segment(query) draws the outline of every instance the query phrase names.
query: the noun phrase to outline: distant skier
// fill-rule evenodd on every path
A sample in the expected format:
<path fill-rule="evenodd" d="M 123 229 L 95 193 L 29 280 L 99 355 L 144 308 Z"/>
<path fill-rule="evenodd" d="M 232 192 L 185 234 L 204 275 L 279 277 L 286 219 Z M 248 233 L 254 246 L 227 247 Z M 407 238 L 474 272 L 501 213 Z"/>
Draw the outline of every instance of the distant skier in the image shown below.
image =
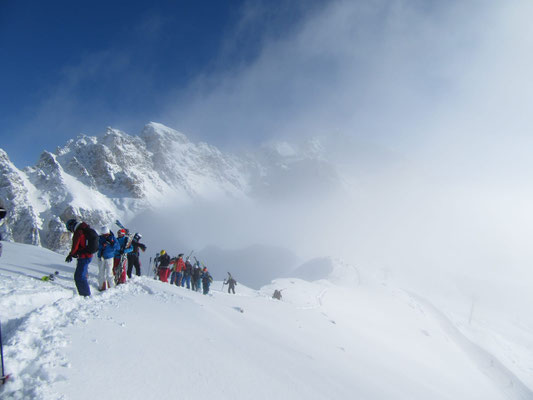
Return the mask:
<path fill-rule="evenodd" d="M 235 285 L 237 285 L 237 281 L 233 278 L 231 274 L 228 271 L 228 278 L 224 281 L 224 285 L 228 284 L 228 293 L 231 293 L 235 294 Z"/>
<path fill-rule="evenodd" d="M 0 226 L 3 224 L 3 220 L 7 213 L 6 209 L 0 205 Z M 2 254 L 2 242 L 1 244 L 2 236 L 0 232 L 0 257 Z"/>
<path fill-rule="evenodd" d="M 201 289 L 201 281 L 202 269 L 201 269 L 199 261 L 196 261 L 194 268 L 193 267 L 192 282 L 193 290 L 199 292 Z"/>
<path fill-rule="evenodd" d="M 127 257 L 128 259 L 128 265 L 127 274 L 128 278 L 131 278 L 132 272 L 133 267 L 135 267 L 136 273 L 137 276 L 141 276 L 141 264 L 139 258 L 139 254 L 140 256 L 139 250 L 145 251 L 147 247 L 143 243 L 139 243 L 143 235 L 136 233 L 133 238 L 132 244 L 133 248 L 132 252 L 128 253 Z"/>
<path fill-rule="evenodd" d="M 209 293 L 210 285 L 212 283 L 213 279 L 209 273 L 206 266 L 205 268 L 204 266 L 201 277 L 202 281 L 203 289 L 203 294 L 206 295 Z"/>
<path fill-rule="evenodd" d="M 117 240 L 110 229 L 105 226 L 101 228 L 101 234 L 99 237 L 99 248 L 97 253 L 99 264 L 99 271 L 98 278 L 99 290 L 103 291 L 114 286 L 113 270 L 115 253 L 118 249 L 119 245 Z"/>
<path fill-rule="evenodd" d="M 79 294 L 83 296 L 90 296 L 91 294 L 87 278 L 88 274 L 88 266 L 92 259 L 93 249 L 95 253 L 98 248 L 98 236 L 94 230 L 85 222 L 79 222 L 75 219 L 71 219 L 66 222 L 66 227 L 69 232 L 73 233 L 72 246 L 70 251 L 65 260 L 67 262 L 71 262 L 73 258 L 77 258 L 77 264 L 74 276 L 75 283 Z"/>
<path fill-rule="evenodd" d="M 182 286 L 186 285 L 188 290 L 189 289 L 191 288 L 191 282 L 193 271 L 193 267 L 189 260 L 189 258 L 187 258 L 183 272 Z"/>
<path fill-rule="evenodd" d="M 282 298 L 281 290 L 277 290 L 276 288 L 272 297 L 273 298 L 279 300 L 283 299 Z"/>
<path fill-rule="evenodd" d="M 170 261 L 170 257 L 166 252 L 165 250 L 161 250 L 159 257 L 159 265 L 158 269 L 159 273 L 159 277 L 160 281 L 169 283 L 168 282 L 169 269 Z"/>
<path fill-rule="evenodd" d="M 126 229 L 119 229 L 117 233 L 117 239 L 118 245 L 115 252 L 114 259 L 114 264 L 113 269 L 115 277 L 115 282 L 118 284 L 122 284 L 126 282 L 126 270 L 127 256 L 123 256 L 133 251 L 133 247 L 129 241 L 129 235 L 128 237 Z"/>

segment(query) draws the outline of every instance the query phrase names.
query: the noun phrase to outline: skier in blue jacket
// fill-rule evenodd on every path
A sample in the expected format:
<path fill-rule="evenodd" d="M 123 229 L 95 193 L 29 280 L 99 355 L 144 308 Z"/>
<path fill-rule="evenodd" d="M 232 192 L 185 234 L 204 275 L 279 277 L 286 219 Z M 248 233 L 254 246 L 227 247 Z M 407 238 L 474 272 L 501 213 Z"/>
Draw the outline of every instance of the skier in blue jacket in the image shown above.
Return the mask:
<path fill-rule="evenodd" d="M 115 252 L 114 259 L 114 268 L 115 282 L 121 284 L 126 282 L 126 271 L 127 257 L 122 257 L 123 254 L 129 253 L 133 251 L 133 247 L 125 229 L 120 229 L 117 233 L 117 238 L 118 246 Z M 127 248 L 126 246 L 129 244 Z"/>
<path fill-rule="evenodd" d="M 113 268 L 114 257 L 119 245 L 117 240 L 113 234 L 106 226 L 101 228 L 101 234 L 99 237 L 99 248 L 97 253 L 99 269 L 98 279 L 99 285 L 99 290 L 102 291 L 114 286 L 114 281 L 112 272 Z"/>
<path fill-rule="evenodd" d="M 210 285 L 212 283 L 213 279 L 209 273 L 206 267 L 204 267 L 202 272 L 201 279 L 202 279 L 203 293 L 205 295 L 209 293 Z"/>

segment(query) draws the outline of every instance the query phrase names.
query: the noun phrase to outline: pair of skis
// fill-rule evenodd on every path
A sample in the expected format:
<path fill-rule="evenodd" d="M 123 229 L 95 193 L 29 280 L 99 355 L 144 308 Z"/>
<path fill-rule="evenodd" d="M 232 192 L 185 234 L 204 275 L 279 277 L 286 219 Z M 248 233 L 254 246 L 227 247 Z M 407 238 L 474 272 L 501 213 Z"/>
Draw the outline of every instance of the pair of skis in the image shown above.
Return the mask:
<path fill-rule="evenodd" d="M 114 276 L 115 286 L 121 283 L 125 283 L 125 279 L 127 264 L 127 254 L 123 251 L 130 247 L 132 243 L 134 235 L 130 233 L 128 229 L 117 219 L 114 223 L 122 229 L 123 229 L 127 232 L 126 237 L 127 238 L 124 244 L 121 249 L 121 253 L 120 260 L 118 264 L 114 270 Z"/>
<path fill-rule="evenodd" d="M 159 253 L 157 253 L 153 260 L 153 266 L 152 270 L 154 275 L 154 280 L 159 280 Z M 150 266 L 152 263 L 152 258 L 150 258 Z"/>

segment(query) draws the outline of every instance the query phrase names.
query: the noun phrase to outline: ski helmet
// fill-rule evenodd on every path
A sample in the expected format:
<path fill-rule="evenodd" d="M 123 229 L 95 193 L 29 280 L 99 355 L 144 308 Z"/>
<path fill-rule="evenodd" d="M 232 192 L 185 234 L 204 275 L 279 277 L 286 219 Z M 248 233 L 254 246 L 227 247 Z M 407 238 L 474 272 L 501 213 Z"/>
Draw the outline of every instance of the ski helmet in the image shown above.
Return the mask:
<path fill-rule="evenodd" d="M 103 235 L 105 234 L 109 234 L 111 232 L 109 228 L 106 226 L 102 226 L 100 230 L 101 230 L 101 234 Z"/>
<path fill-rule="evenodd" d="M 135 233 L 134 237 L 133 238 L 134 241 L 139 241 L 142 237 L 142 235 L 138 233 Z"/>
<path fill-rule="evenodd" d="M 165 250 L 161 250 L 160 255 L 162 255 L 166 254 Z"/>
<path fill-rule="evenodd" d="M 118 237 L 122 237 L 126 235 L 126 230 L 124 229 L 120 229 L 119 231 L 118 229 L 117 235 Z"/>
<path fill-rule="evenodd" d="M 69 219 L 65 224 L 68 231 L 73 232 L 77 224 L 77 220 L 75 219 Z"/>

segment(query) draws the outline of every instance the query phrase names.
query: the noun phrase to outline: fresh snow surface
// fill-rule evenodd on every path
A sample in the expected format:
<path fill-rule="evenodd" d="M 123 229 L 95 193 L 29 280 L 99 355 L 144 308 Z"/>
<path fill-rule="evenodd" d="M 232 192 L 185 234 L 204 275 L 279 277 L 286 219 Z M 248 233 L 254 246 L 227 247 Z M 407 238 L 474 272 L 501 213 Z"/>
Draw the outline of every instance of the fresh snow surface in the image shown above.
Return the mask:
<path fill-rule="evenodd" d="M 42 248 L 14 243 L 4 243 L 4 253 L 0 260 L 0 310 L 6 371 L 13 376 L 0 390 L 1 399 L 382 399 L 430 400 L 447 399 L 532 399 L 532 391 L 495 357 L 469 339 L 439 310 L 425 299 L 366 275 L 362 280 L 352 267 L 339 263 L 333 269 L 332 278 L 311 282 L 294 278 L 279 279 L 257 291 L 238 285 L 236 296 L 221 291 L 222 282 L 216 280 L 207 296 L 145 277 L 135 278 L 120 287 L 101 293 L 96 290 L 96 263 L 90 265 L 91 298 L 82 298 L 76 294 L 73 278 L 74 266 L 63 262 L 64 256 Z M 41 276 L 59 271 L 55 282 L 40 281 Z M 283 301 L 271 299 L 274 288 L 283 289 Z"/>

